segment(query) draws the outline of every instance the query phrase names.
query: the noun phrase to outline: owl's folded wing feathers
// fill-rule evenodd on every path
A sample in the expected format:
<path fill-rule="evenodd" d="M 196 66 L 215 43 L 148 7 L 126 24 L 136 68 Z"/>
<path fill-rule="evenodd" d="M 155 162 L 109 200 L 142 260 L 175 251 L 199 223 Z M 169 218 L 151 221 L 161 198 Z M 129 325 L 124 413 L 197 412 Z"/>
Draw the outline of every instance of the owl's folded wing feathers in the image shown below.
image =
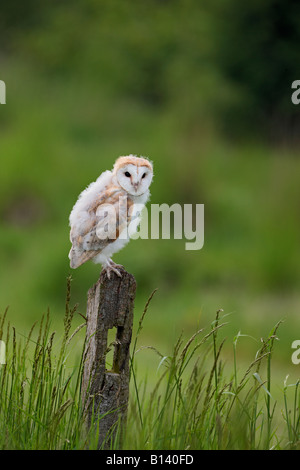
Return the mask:
<path fill-rule="evenodd" d="M 98 254 L 108 245 L 113 242 L 118 238 L 120 233 L 128 223 L 130 209 L 132 204 L 123 191 L 116 187 L 112 187 L 102 193 L 84 207 L 81 201 L 81 208 L 76 215 L 76 204 L 74 208 L 73 221 L 70 234 L 72 245 L 69 255 L 70 261 L 70 266 L 75 269 Z"/>

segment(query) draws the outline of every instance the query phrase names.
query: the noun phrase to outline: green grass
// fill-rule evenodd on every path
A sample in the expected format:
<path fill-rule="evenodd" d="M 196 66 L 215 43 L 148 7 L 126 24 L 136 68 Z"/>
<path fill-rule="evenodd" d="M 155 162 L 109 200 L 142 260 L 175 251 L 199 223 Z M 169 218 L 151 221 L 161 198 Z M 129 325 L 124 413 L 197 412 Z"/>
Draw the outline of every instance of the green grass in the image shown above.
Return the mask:
<path fill-rule="evenodd" d="M 146 348 L 139 344 L 146 313 L 149 306 L 149 301 L 137 326 L 131 349 L 131 391 L 127 423 L 123 444 L 124 449 L 191 449 L 300 449 L 299 381 L 290 385 L 287 378 L 283 378 L 281 390 L 275 390 L 272 371 L 274 350 L 280 329 L 280 322 L 273 328 L 265 339 L 261 339 L 259 347 L 250 364 L 243 368 L 238 365 L 239 359 L 238 346 L 243 335 L 239 333 L 230 341 L 233 354 L 231 362 L 223 359 L 223 350 L 226 339 L 221 336 L 230 318 L 220 310 L 208 328 L 198 330 L 187 340 L 181 335 L 169 355 L 164 355 L 153 345 Z M 7 363 L 0 368 L 0 449 L 92 449 L 97 447 L 98 433 L 101 417 L 94 417 L 90 430 L 86 429 L 80 390 L 84 348 L 82 324 L 74 329 L 72 323 L 77 307 L 70 308 L 70 286 L 69 282 L 64 320 L 64 332 L 61 338 L 56 338 L 56 333 L 52 332 L 49 313 L 23 337 L 8 323 L 7 312 L 0 319 L 0 337 L 7 345 Z M 149 370 L 146 379 L 144 373 L 139 373 L 144 361 L 138 359 L 148 350 L 157 357 L 155 369 Z M 111 446 L 117 450 L 119 446 L 117 439 Z M 74 354 L 74 341 L 77 345 L 75 350 L 81 354 Z"/>

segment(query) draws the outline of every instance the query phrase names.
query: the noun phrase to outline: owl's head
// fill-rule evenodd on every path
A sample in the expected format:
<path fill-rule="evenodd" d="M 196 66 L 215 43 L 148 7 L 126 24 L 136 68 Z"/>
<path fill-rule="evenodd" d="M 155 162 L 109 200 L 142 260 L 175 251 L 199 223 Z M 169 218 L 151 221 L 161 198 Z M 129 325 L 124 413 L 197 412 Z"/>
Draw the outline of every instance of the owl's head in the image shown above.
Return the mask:
<path fill-rule="evenodd" d="M 145 193 L 148 189 L 151 183 L 153 176 L 153 168 L 151 162 L 145 158 L 130 155 L 128 156 L 123 156 L 117 159 L 114 166 L 113 172 L 119 184 L 125 191 L 131 195 L 135 196 L 139 196 Z"/>

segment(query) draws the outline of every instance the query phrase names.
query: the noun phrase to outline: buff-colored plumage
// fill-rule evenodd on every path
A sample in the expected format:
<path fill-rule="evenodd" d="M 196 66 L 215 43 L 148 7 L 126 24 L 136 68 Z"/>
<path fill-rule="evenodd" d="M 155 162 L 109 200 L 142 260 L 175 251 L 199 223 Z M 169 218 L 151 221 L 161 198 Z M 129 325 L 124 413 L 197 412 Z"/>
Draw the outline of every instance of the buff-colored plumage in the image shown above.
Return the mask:
<path fill-rule="evenodd" d="M 118 158 L 112 171 L 104 171 L 95 182 L 90 184 L 80 195 L 70 214 L 70 238 L 72 245 L 69 255 L 71 267 L 75 269 L 92 258 L 95 263 L 101 263 L 109 275 L 112 270 L 119 275 L 118 266 L 111 259 L 112 254 L 118 251 L 129 241 L 128 228 L 130 224 L 134 222 L 136 229 L 139 223 L 139 216 L 141 209 L 146 203 L 150 195 L 149 188 L 153 175 L 152 163 L 144 158 L 131 155 Z"/>

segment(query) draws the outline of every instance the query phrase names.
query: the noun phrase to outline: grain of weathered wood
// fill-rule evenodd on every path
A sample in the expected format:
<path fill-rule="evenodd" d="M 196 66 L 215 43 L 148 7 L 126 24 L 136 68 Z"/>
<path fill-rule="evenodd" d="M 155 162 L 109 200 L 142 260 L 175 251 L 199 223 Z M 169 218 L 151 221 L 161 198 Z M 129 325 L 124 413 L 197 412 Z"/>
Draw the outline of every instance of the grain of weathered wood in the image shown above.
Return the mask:
<path fill-rule="evenodd" d="M 129 379 L 130 367 L 129 362 L 130 344 L 132 335 L 133 313 L 136 285 L 134 277 L 123 269 L 121 270 L 122 278 L 118 277 L 114 272 L 109 279 L 103 270 L 98 281 L 88 292 L 87 313 L 86 348 L 82 384 L 82 395 L 86 411 L 87 425 L 91 425 L 92 418 L 94 414 L 94 419 L 107 413 L 99 422 L 99 438 L 98 447 L 109 447 L 111 438 L 114 438 L 117 420 L 121 420 L 121 430 L 125 426 L 129 394 Z M 107 342 L 108 330 L 116 327 L 116 334 L 112 370 L 107 371 L 105 364 L 108 345 Z"/>

